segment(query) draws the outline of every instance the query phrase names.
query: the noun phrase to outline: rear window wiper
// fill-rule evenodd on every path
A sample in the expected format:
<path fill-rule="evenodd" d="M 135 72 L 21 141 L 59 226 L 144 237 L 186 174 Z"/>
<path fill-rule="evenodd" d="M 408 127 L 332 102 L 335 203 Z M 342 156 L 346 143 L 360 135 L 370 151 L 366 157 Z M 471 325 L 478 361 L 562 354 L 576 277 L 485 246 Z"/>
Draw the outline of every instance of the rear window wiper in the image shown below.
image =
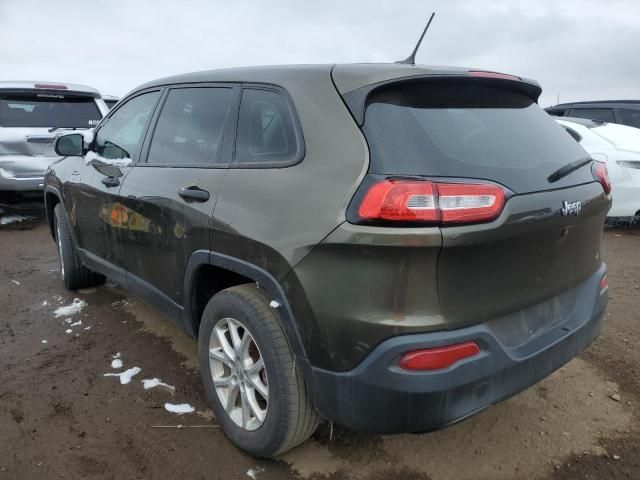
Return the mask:
<path fill-rule="evenodd" d="M 553 183 L 568 175 L 574 171 L 588 164 L 592 163 L 593 159 L 590 157 L 586 157 L 571 162 L 561 167 L 550 175 L 547 179 L 549 183 Z"/>
<path fill-rule="evenodd" d="M 53 132 L 57 130 L 63 129 L 70 130 L 75 130 L 79 127 L 52 127 L 48 129 L 48 132 Z"/>

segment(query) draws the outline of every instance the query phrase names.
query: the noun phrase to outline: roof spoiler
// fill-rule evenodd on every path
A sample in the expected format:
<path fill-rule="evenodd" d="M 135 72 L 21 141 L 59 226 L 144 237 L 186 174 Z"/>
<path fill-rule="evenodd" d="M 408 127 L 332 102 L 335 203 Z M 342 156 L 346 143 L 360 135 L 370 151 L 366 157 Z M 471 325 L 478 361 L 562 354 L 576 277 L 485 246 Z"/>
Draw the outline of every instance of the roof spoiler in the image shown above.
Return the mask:
<path fill-rule="evenodd" d="M 484 85 L 499 87 L 522 93 L 530 98 L 537 103 L 542 90 L 539 84 L 533 81 L 510 75 L 500 73 L 477 70 L 472 70 L 465 74 L 425 75 L 412 76 L 397 78 L 372 84 L 353 90 L 343 94 L 343 98 L 348 108 L 359 126 L 363 125 L 367 98 L 377 89 L 391 85 L 402 85 L 403 83 L 449 79 L 458 82 L 463 81 L 480 82 Z"/>

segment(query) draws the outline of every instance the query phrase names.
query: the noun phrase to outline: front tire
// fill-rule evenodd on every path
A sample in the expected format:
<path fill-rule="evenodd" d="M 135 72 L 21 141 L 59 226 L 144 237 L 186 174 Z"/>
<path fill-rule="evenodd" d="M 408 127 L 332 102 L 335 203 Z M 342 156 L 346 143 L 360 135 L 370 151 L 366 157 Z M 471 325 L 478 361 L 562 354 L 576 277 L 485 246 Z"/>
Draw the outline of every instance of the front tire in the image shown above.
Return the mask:
<path fill-rule="evenodd" d="M 58 203 L 54 209 L 54 218 L 55 238 L 57 246 L 60 265 L 61 276 L 63 280 L 65 288 L 69 290 L 76 290 L 82 288 L 86 288 L 104 283 L 105 277 L 90 270 L 82 264 L 71 236 L 71 227 L 62 204 Z"/>
<path fill-rule="evenodd" d="M 293 354 L 274 310 L 269 305 L 269 298 L 254 284 L 246 284 L 223 290 L 210 299 L 204 311 L 199 331 L 199 357 L 202 377 L 207 398 L 213 409 L 217 420 L 230 440 L 241 449 L 254 456 L 269 458 L 291 449 L 302 443 L 313 434 L 319 422 L 319 417 L 311 402 L 300 370 L 296 366 Z"/>

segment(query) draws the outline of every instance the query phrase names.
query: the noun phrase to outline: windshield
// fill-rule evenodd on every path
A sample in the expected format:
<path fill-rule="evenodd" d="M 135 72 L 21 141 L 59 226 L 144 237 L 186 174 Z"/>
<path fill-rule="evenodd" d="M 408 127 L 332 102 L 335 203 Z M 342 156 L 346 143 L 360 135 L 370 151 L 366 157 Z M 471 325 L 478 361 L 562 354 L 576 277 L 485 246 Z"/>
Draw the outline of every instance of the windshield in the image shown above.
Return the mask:
<path fill-rule="evenodd" d="M 85 96 L 69 96 L 61 93 L 36 92 L 32 93 L 0 93 L 0 127 L 46 127 L 79 128 L 92 128 L 97 125 L 102 117 L 93 98 Z"/>
<path fill-rule="evenodd" d="M 382 174 L 423 175 L 446 177 L 461 177 L 493 180 L 506 186 L 517 192 L 528 192 L 593 181 L 589 169 L 574 173 L 551 185 L 547 179 L 550 174 L 570 162 L 587 157 L 587 153 L 529 97 L 513 91 L 467 82 L 424 81 L 399 84 L 374 93 L 368 101 L 363 129 L 369 145 L 371 155 L 370 172 Z"/>

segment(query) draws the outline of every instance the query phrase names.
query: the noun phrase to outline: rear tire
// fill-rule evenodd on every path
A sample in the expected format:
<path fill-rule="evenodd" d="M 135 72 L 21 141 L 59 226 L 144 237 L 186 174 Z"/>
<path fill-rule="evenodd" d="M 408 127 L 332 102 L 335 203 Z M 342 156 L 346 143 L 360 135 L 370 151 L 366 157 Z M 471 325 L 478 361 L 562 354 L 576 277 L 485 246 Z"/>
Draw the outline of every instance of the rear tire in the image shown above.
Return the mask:
<path fill-rule="evenodd" d="M 268 297 L 254 284 L 246 284 L 226 289 L 213 296 L 205 308 L 199 330 L 199 356 L 201 372 L 206 396 L 214 411 L 217 420 L 227 436 L 237 447 L 254 456 L 270 458 L 293 448 L 302 443 L 313 434 L 319 422 L 319 417 L 309 397 L 301 371 L 296 366 L 294 356 L 278 319 L 276 311 L 270 307 Z M 242 403 L 247 397 L 254 401 L 247 401 L 249 413 L 245 419 Z M 250 358 L 241 352 L 249 352 L 251 347 L 254 351 Z M 264 364 L 258 376 L 255 367 Z M 258 414 L 251 418 L 256 411 L 265 412 L 262 417 Z M 267 398 L 258 394 L 263 390 Z"/>
<path fill-rule="evenodd" d="M 55 238 L 58 249 L 61 275 L 66 289 L 73 290 L 95 286 L 104 283 L 105 277 L 92 271 L 83 265 L 79 257 L 77 249 L 74 244 L 72 239 L 71 230 L 66 213 L 62 204 L 58 203 L 54 209 L 54 218 Z"/>

